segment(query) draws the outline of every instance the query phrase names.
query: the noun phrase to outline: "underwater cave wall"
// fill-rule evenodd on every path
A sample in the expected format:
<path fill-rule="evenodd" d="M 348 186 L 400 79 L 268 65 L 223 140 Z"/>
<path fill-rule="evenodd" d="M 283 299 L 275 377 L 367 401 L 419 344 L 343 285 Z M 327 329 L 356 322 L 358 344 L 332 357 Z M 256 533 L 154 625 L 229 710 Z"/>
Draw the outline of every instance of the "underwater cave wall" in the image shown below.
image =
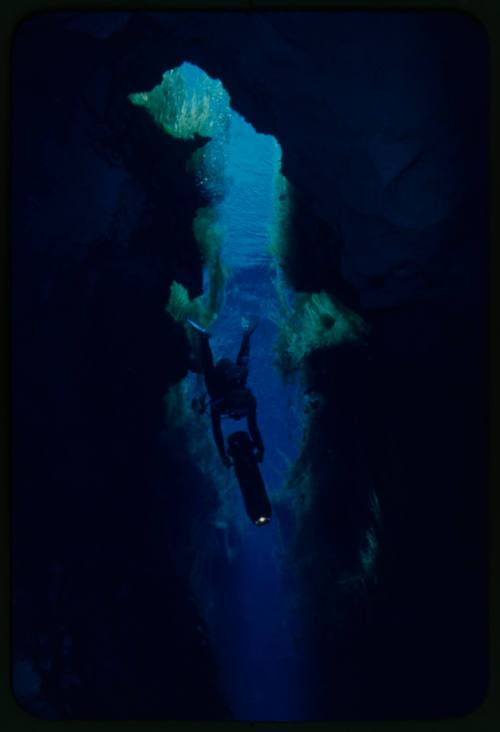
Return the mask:
<path fill-rule="evenodd" d="M 103 39 L 71 25 L 72 16 L 47 14 L 25 21 L 16 34 L 13 61 L 13 174 L 12 207 L 13 317 L 13 566 L 14 692 L 22 707 L 43 718 L 224 718 L 228 713 L 217 686 L 216 671 L 205 630 L 186 578 L 174 567 L 164 536 L 198 518 L 191 503 L 202 513 L 214 507 L 204 476 L 182 458 L 182 445 L 173 448 L 160 439 L 165 426 L 163 398 L 169 386 L 178 382 L 187 372 L 189 349 L 183 330 L 165 311 L 172 280 L 180 281 L 194 297 L 202 291 L 201 257 L 191 228 L 196 209 L 205 203 L 184 167 L 198 144 L 168 140 L 143 111 L 129 105 L 127 84 L 141 88 L 130 57 L 121 56 Z M 186 500 L 188 489 L 199 492 L 195 500 Z M 165 510 L 163 495 L 168 494 L 168 514 Z"/>
<path fill-rule="evenodd" d="M 325 708 L 349 715 L 420 716 L 460 713 L 477 705 L 486 686 L 486 501 L 487 429 L 487 234 L 488 44 L 482 28 L 467 15 L 458 13 L 338 13 L 327 22 L 315 13 L 227 13 L 193 15 L 188 26 L 172 16 L 159 17 L 157 28 L 169 29 L 171 44 L 182 41 L 186 57 L 223 82 L 233 105 L 259 131 L 274 135 L 283 149 L 282 170 L 295 192 L 294 230 L 298 235 L 289 269 L 296 291 L 323 290 L 357 310 L 370 328 L 369 349 L 323 350 L 314 358 L 312 378 L 324 397 L 322 433 L 318 430 L 315 451 L 326 452 L 337 439 L 338 458 L 314 495 L 317 510 L 331 493 L 317 544 L 327 540 L 336 524 L 348 543 L 359 527 L 353 506 L 374 487 L 380 503 L 382 530 L 378 538 L 378 585 L 351 615 L 359 617 L 348 632 L 342 624 L 331 628 L 332 642 L 324 645 Z M 324 561 L 318 582 L 328 585 L 338 577 L 334 565 Z M 329 622 L 330 606 L 315 603 L 317 613 L 325 612 L 322 627 Z M 301 544 L 294 548 L 299 557 L 309 550 Z M 335 656 L 338 674 L 329 668 Z"/>
<path fill-rule="evenodd" d="M 360 524 L 356 504 L 375 487 L 382 513 L 377 589 L 355 606 L 350 627 L 331 621 L 330 606 L 315 601 L 312 613 L 322 614 L 320 627 L 331 625 L 330 639 L 322 648 L 324 710 L 354 716 L 427 716 L 462 712 L 478 703 L 485 688 L 485 575 L 487 196 L 487 47 L 482 31 L 461 14 L 341 14 L 326 25 L 313 13 L 190 13 L 189 25 L 181 14 L 121 14 L 118 27 L 98 33 L 92 24 L 69 31 L 66 15 L 60 18 L 60 33 L 32 29 L 40 53 L 19 83 L 38 99 L 36 135 L 30 96 L 15 96 L 14 175 L 14 239 L 15 366 L 17 499 L 16 572 L 33 572 L 41 599 L 52 555 L 64 565 L 97 557 L 95 536 L 109 548 L 119 516 L 132 555 L 143 541 L 134 530 L 144 519 L 120 511 L 123 494 L 132 505 L 145 488 L 136 485 L 139 468 L 120 467 L 123 491 L 114 479 L 116 467 L 136 452 L 125 447 L 140 441 L 143 465 L 160 421 L 159 396 L 187 370 L 187 346 L 180 330 L 153 303 L 165 302 L 169 280 L 177 279 L 194 295 L 201 293 L 201 269 L 188 225 L 199 202 L 191 180 L 179 171 L 190 147 L 152 136 L 147 174 L 131 149 L 134 130 L 146 123 L 141 111 L 120 107 L 127 94 L 157 85 L 164 71 L 188 60 L 223 82 L 234 107 L 259 131 L 274 135 L 283 149 L 283 171 L 296 193 L 295 248 L 288 272 L 296 291 L 325 291 L 359 312 L 371 329 L 368 348 L 322 349 L 311 362 L 311 379 L 324 400 L 315 449 L 341 451 L 312 498 L 325 511 L 316 541 L 318 547 L 338 530 L 346 557 Z M 82 172 L 70 189 L 60 183 L 70 175 L 54 165 L 53 145 L 72 151 L 81 172 L 90 164 L 100 171 L 91 180 L 127 179 L 121 201 L 108 198 L 120 185 L 88 186 Z M 114 457 L 97 439 L 73 440 L 75 418 L 114 444 Z M 70 201 L 88 233 L 73 238 L 75 218 L 54 237 L 56 211 L 63 224 Z M 140 348 L 132 348 L 131 364 L 142 376 L 120 370 L 133 338 L 128 324 L 135 315 Z M 339 575 L 335 563 L 325 562 L 317 570 L 317 583 L 334 587 Z M 158 251 L 169 214 L 175 254 Z M 63 538 L 78 536 L 68 559 L 56 557 Z M 137 210 L 137 185 L 145 199 L 157 202 L 149 225 L 146 203 Z M 98 390 L 105 408 L 92 409 L 88 394 L 108 374 Z M 29 547 L 48 536 L 54 546 L 33 557 Z M 170 169 L 158 171 L 162 157 L 153 152 L 169 145 Z M 132 289 L 145 304 L 124 317 L 122 305 L 135 302 Z M 172 207 L 164 205 L 164 176 L 171 175 Z M 69 505 L 85 526 L 75 535 Z M 19 613 L 31 603 L 20 585 Z M 162 357 L 157 350 L 167 341 L 177 345 Z M 16 175 L 22 177 L 23 198 L 16 197 Z M 135 418 L 120 419 L 117 403 Z M 68 478 L 81 487 L 68 496 Z M 124 220 L 126 245 L 118 247 Z M 148 287 L 135 284 L 139 270 Z M 342 464 L 331 491 L 334 466 Z M 75 102 L 65 105 L 60 89 Z M 310 549 L 295 545 L 297 556 Z"/>

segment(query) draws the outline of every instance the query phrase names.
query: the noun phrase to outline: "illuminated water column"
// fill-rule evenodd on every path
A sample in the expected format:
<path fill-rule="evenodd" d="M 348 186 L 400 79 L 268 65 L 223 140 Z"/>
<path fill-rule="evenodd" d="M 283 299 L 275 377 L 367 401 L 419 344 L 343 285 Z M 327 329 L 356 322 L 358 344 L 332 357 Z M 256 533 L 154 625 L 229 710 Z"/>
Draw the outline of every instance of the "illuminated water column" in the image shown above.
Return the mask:
<path fill-rule="evenodd" d="M 299 414 L 300 396 L 296 387 L 284 384 L 273 365 L 273 348 L 278 334 L 273 312 L 277 304 L 275 287 L 276 267 L 269 250 L 275 211 L 275 181 L 280 167 L 281 151 L 274 137 L 256 134 L 255 130 L 238 115 L 233 113 L 225 155 L 226 194 L 218 207 L 219 218 L 226 230 L 223 259 L 229 270 L 224 306 L 214 326 L 212 343 L 216 356 L 236 356 L 241 336 L 241 318 L 258 315 L 261 323 L 252 337 L 249 384 L 257 399 L 258 422 L 267 448 L 262 470 L 271 500 L 282 487 L 286 477 L 287 462 L 297 458 L 301 429 Z M 236 559 L 229 592 L 221 597 L 213 629 L 224 660 L 223 673 L 235 717 L 246 719 L 299 719 L 307 715 L 304 696 L 306 673 L 304 661 L 294 646 L 294 638 L 298 630 L 291 612 L 291 599 L 284 591 L 276 557 L 283 549 L 280 522 L 276 519 L 260 530 L 249 523 L 236 485 L 233 497 L 233 514 L 242 536 L 241 550 Z M 226 434 L 241 428 L 240 424 L 228 421 L 224 425 Z"/>
<path fill-rule="evenodd" d="M 272 313 L 277 309 L 276 276 L 277 268 L 269 250 L 275 219 L 277 200 L 276 183 L 280 168 L 281 150 L 274 137 L 259 134 L 240 116 L 230 109 L 228 96 L 219 81 L 209 79 L 200 69 L 185 63 L 180 69 L 165 73 L 163 85 L 148 93 L 133 96 L 133 103 L 146 105 L 167 133 L 187 139 L 197 132 L 213 138 L 199 152 L 194 162 L 199 183 L 211 197 L 216 220 L 224 232 L 221 254 L 223 265 L 228 271 L 223 306 L 211 328 L 214 357 L 236 357 L 240 343 L 242 318 L 258 315 L 261 322 L 252 337 L 249 384 L 257 399 L 257 414 L 266 449 L 262 471 L 272 503 L 285 482 L 287 465 L 297 458 L 302 427 L 300 387 L 284 384 L 273 364 L 273 350 L 279 331 Z M 249 522 L 237 484 L 234 478 L 229 517 L 240 535 L 239 549 L 233 557 L 230 568 L 221 567 L 211 599 L 211 608 L 204 608 L 227 699 L 235 718 L 246 720 L 299 720 L 307 717 L 307 682 L 310 672 L 301 651 L 297 650 L 295 640 L 300 631 L 292 612 L 293 598 L 285 593 L 277 559 L 287 549 L 283 545 L 283 531 L 287 520 L 286 509 L 268 525 L 259 528 Z M 226 433 L 240 429 L 244 425 L 227 420 L 223 425 Z"/>

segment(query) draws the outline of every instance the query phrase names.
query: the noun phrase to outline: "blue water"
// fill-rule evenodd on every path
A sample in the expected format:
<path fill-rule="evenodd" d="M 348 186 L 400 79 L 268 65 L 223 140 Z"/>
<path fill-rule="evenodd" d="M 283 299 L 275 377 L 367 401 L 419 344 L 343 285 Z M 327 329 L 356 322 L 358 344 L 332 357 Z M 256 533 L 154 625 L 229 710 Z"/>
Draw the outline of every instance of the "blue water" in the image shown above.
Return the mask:
<path fill-rule="evenodd" d="M 270 257 L 268 251 L 269 230 L 272 225 L 274 204 L 274 181 L 282 157 L 280 148 L 273 136 L 259 135 L 240 115 L 233 113 L 231 119 L 228 144 L 226 148 L 226 195 L 219 207 L 220 220 L 227 228 L 227 239 L 224 249 L 224 260 L 228 266 L 237 270 L 244 268 L 252 268 L 260 264 L 270 264 Z M 257 279 L 249 273 L 246 289 L 253 290 Z"/>
<path fill-rule="evenodd" d="M 226 289 L 224 306 L 214 326 L 212 344 L 216 356 L 236 356 L 241 336 L 241 317 L 259 315 L 260 324 L 252 337 L 249 384 L 258 401 L 258 422 L 267 449 L 262 472 L 272 502 L 274 493 L 281 489 L 286 479 L 287 462 L 297 458 L 301 435 L 300 394 L 297 386 L 285 386 L 273 365 L 273 349 L 278 332 L 270 313 L 276 305 L 275 268 L 267 250 L 273 217 L 275 176 L 280 164 L 280 150 L 274 138 L 258 134 L 240 117 L 233 114 L 229 144 L 226 150 L 226 174 L 231 182 L 227 187 L 225 198 L 219 208 L 220 219 L 227 231 L 222 257 L 231 272 Z M 299 720 L 307 717 L 307 661 L 298 651 L 295 640 L 300 634 L 300 623 L 292 614 L 292 599 L 285 591 L 279 569 L 278 554 L 286 550 L 283 546 L 283 527 L 275 514 L 273 521 L 265 527 L 255 527 L 249 522 L 236 484 L 233 496 L 234 519 L 241 534 L 241 550 L 236 556 L 231 576 L 226 578 L 217 601 L 213 627 L 223 682 L 234 716 L 243 720 Z M 226 434 L 241 427 L 228 419 L 223 425 Z"/>
<path fill-rule="evenodd" d="M 242 117 L 232 112 L 229 131 L 225 129 L 225 165 L 224 198 L 216 204 L 219 220 L 226 232 L 221 256 L 229 271 L 223 308 L 213 326 L 211 343 L 216 359 L 225 356 L 236 358 L 240 343 L 242 317 L 259 316 L 261 321 L 251 340 L 249 385 L 257 399 L 257 418 L 266 449 L 262 472 L 271 502 L 285 483 L 288 464 L 296 459 L 302 437 L 300 385 L 285 385 L 273 365 L 274 346 L 278 333 L 271 314 L 277 305 L 275 279 L 278 275 L 268 249 L 273 220 L 276 176 L 280 166 L 281 150 L 274 137 L 258 134 Z M 298 640 L 301 634 L 300 619 L 293 614 L 295 588 L 289 577 L 285 588 L 279 565 L 279 555 L 286 552 L 283 539 L 291 534 L 292 514 L 284 507 L 267 526 L 255 527 L 248 519 L 237 483 L 234 477 L 231 496 L 231 520 L 239 533 L 240 543 L 229 568 L 220 569 L 212 593 L 213 603 L 207 619 L 226 697 L 234 718 L 242 720 L 299 720 L 307 718 L 311 711 L 308 691 L 312 669 Z M 246 425 L 226 419 L 222 425 L 226 435 Z M 191 69 L 190 79 L 197 80 Z"/>

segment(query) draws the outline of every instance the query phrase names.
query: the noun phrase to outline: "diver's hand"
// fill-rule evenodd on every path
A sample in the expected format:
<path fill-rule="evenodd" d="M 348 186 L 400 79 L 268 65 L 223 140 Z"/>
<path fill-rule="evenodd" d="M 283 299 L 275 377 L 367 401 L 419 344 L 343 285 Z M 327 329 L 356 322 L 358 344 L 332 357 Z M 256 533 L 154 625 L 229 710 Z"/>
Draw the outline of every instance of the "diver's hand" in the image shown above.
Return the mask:
<path fill-rule="evenodd" d="M 226 468 L 230 468 L 233 464 L 230 458 L 226 455 L 225 455 L 223 456 L 222 457 L 222 461 L 224 465 Z"/>
<path fill-rule="evenodd" d="M 259 324 L 260 320 L 259 316 L 254 316 L 250 318 L 242 317 L 241 319 L 241 323 L 244 335 L 250 336 L 255 331 Z"/>

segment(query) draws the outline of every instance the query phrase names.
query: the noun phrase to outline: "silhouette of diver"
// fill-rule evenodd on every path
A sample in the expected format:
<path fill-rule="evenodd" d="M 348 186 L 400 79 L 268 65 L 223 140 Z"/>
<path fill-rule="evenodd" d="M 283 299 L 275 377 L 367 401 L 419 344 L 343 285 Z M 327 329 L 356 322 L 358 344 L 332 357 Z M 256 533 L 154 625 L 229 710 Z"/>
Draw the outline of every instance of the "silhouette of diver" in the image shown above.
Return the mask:
<path fill-rule="evenodd" d="M 221 426 L 221 419 L 223 415 L 233 419 L 247 418 L 248 430 L 256 448 L 256 457 L 258 462 L 262 462 L 264 455 L 264 447 L 261 435 L 256 420 L 256 398 L 246 385 L 250 352 L 250 338 L 260 321 L 256 318 L 252 323 L 246 324 L 243 328 L 243 333 L 240 347 L 236 362 L 228 358 L 222 358 L 214 365 L 213 355 L 209 342 L 211 334 L 193 321 L 186 321 L 200 334 L 201 348 L 201 359 L 204 378 L 207 391 L 210 398 L 210 412 L 212 420 L 212 428 L 215 442 L 224 465 L 229 468 L 233 464 L 226 452 Z"/>

